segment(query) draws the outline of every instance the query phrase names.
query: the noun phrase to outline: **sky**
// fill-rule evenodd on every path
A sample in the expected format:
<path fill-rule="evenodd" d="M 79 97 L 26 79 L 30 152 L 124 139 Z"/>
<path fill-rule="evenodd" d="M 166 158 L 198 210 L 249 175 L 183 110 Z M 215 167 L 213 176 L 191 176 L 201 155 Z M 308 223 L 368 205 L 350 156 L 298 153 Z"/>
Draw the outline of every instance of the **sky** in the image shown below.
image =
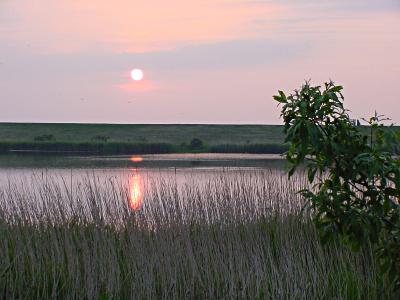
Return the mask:
<path fill-rule="evenodd" d="M 279 90 L 290 92 L 300 87 L 306 79 L 317 85 L 330 80 L 344 86 L 345 104 L 353 118 L 369 117 L 376 111 L 391 118 L 395 124 L 400 124 L 400 98 L 398 90 L 400 78 L 400 0 L 189 0 L 148 0 L 144 1 L 128 0 L 34 0 L 0 0 L 0 122 L 73 122 L 96 123 L 163 123 L 280 124 L 280 109 L 271 98 Z M 137 82 L 130 79 L 130 70 L 140 68 L 144 73 L 144 80 Z"/>

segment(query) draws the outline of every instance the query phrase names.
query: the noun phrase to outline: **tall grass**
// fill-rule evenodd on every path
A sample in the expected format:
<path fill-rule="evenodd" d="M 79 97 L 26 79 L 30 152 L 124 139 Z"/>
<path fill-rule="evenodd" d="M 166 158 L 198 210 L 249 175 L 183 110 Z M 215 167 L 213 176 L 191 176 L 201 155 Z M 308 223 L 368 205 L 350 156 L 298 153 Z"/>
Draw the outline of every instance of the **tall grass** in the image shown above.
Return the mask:
<path fill-rule="evenodd" d="M 382 292 L 370 248 L 354 255 L 335 242 L 326 247 L 321 245 L 308 215 L 301 215 L 302 199 L 294 193 L 306 182 L 301 176 L 289 181 L 278 171 L 227 174 L 222 172 L 204 181 L 193 179 L 178 183 L 174 178 L 147 180 L 142 207 L 133 211 L 129 205 L 130 189 L 122 182 L 111 178 L 104 180 L 90 176 L 75 186 L 68 180 L 35 176 L 30 180 L 22 181 L 10 180 L 0 191 L 0 293 L 2 298 L 23 299 L 75 299 L 126 299 L 159 298 L 216 299 L 227 298 L 292 299 L 375 299 Z"/>

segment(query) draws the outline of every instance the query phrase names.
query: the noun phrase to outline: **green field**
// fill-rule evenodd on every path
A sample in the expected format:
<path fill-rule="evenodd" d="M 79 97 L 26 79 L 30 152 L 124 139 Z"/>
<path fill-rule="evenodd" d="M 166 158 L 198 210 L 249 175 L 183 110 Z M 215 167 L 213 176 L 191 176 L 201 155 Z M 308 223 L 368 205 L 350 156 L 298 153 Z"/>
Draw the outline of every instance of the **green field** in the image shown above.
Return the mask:
<path fill-rule="evenodd" d="M 288 149 L 288 145 L 283 144 L 284 139 L 283 126 L 279 125 L 205 125 L 175 124 L 84 124 L 62 123 L 0 123 L 0 152 L 8 152 L 17 150 L 43 152 L 71 152 L 105 154 L 181 153 L 190 152 L 237 153 L 283 153 Z M 199 147 L 193 147 L 190 142 L 195 138 L 200 139 L 203 144 Z M 400 132 L 400 127 L 394 129 Z M 363 127 L 366 132 L 369 128 Z"/>
<path fill-rule="evenodd" d="M 178 125 L 170 124 L 164 125 L 114 124 L 31 123 L 0 123 L 0 152 L 5 152 L 11 150 L 18 150 L 84 152 L 108 154 L 153 153 L 190 152 L 223 152 L 282 153 L 286 148 L 282 146 L 283 138 L 283 127 L 278 125 Z M 195 149 L 189 145 L 193 138 L 201 139 L 203 145 Z M 41 141 L 37 140 L 46 137 Z"/>
<path fill-rule="evenodd" d="M 47 134 L 53 135 L 56 141 L 65 142 L 87 142 L 92 141 L 97 136 L 105 136 L 109 137 L 109 142 L 156 143 L 164 143 L 175 144 L 188 143 L 194 138 L 198 138 L 209 145 L 224 144 L 241 144 L 282 143 L 284 138 L 282 131 L 284 127 L 277 125 L 169 125 L 143 125 L 121 124 L 94 124 L 50 123 L 0 123 L 0 141 L 17 141 L 29 142 L 34 141 L 35 137 Z"/>

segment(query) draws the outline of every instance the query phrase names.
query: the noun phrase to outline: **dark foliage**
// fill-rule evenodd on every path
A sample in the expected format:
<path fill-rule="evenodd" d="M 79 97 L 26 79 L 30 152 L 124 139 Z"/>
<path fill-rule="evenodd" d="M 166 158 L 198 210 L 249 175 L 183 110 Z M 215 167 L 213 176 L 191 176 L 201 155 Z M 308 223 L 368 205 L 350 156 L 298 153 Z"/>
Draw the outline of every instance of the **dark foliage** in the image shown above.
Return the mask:
<path fill-rule="evenodd" d="M 198 150 L 202 148 L 203 146 L 203 141 L 198 138 L 193 138 L 190 142 L 190 149 L 194 150 Z"/>
<path fill-rule="evenodd" d="M 284 144 L 244 144 L 240 145 L 230 144 L 223 145 L 216 145 L 210 147 L 210 153 L 239 153 L 266 154 L 281 154 L 288 150 L 289 146 Z"/>
<path fill-rule="evenodd" d="M 44 135 L 36 136 L 34 137 L 34 141 L 54 141 L 55 139 L 55 137 L 51 134 L 42 134 Z"/>

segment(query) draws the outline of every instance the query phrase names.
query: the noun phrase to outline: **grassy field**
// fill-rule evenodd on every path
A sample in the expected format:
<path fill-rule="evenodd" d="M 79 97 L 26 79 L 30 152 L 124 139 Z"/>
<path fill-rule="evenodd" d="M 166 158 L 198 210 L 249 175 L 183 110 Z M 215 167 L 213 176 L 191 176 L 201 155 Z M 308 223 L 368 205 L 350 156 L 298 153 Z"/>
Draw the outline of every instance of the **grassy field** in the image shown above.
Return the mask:
<path fill-rule="evenodd" d="M 0 152 L 7 152 L 11 150 L 16 150 L 42 152 L 72 152 L 102 154 L 127 154 L 205 152 L 252 153 L 283 153 L 288 147 L 282 144 L 283 135 L 281 126 L 243 125 L 127 125 L 105 124 L 76 124 L 0 123 Z M 194 139 L 200 139 L 202 145 L 198 147 L 193 147 L 190 142 Z"/>
<path fill-rule="evenodd" d="M 279 125 L 168 125 L 150 125 L 85 124 L 37 123 L 0 123 L 0 153 L 15 150 L 42 152 L 75 152 L 93 154 L 146 154 L 199 152 L 224 153 L 283 153 L 288 149 L 288 145 L 283 144 L 284 138 L 283 127 Z M 193 139 L 200 139 L 202 145 L 194 148 L 191 143 Z M 400 132 L 400 127 L 394 128 Z M 366 127 L 361 128 L 368 132 Z"/>
<path fill-rule="evenodd" d="M 138 210 L 132 210 L 129 204 L 129 188 L 110 179 L 101 182 L 91 177 L 71 189 L 69 184 L 59 184 L 51 179 L 44 181 L 38 178 L 31 183 L 9 182 L 6 188 L 0 189 L 0 277 L 0 294 L 7 299 L 233 299 L 241 298 L 256 299 L 378 299 L 390 299 L 390 293 L 379 278 L 371 250 L 367 248 L 354 254 L 335 242 L 322 247 L 308 215 L 299 213 L 303 203 L 296 191 L 305 184 L 305 177 L 298 176 L 289 181 L 284 173 L 269 170 L 263 173 L 240 174 L 235 177 L 218 174 L 205 183 L 194 182 L 178 187 L 172 179 L 152 182 L 153 192 L 144 195 L 143 206 Z"/>
<path fill-rule="evenodd" d="M 189 143 L 194 138 L 198 138 L 208 145 L 233 144 L 278 144 L 283 142 L 284 136 L 282 131 L 283 127 L 276 125 L 128 125 L 106 124 L 72 124 L 50 123 L 0 123 L 0 141 L 29 142 L 34 141 L 35 137 L 43 135 L 53 135 L 55 141 L 66 142 L 89 142 L 94 140 L 96 136 L 102 136 L 109 137 L 108 142 L 152 143 L 165 143 L 178 145 L 182 143 Z"/>

